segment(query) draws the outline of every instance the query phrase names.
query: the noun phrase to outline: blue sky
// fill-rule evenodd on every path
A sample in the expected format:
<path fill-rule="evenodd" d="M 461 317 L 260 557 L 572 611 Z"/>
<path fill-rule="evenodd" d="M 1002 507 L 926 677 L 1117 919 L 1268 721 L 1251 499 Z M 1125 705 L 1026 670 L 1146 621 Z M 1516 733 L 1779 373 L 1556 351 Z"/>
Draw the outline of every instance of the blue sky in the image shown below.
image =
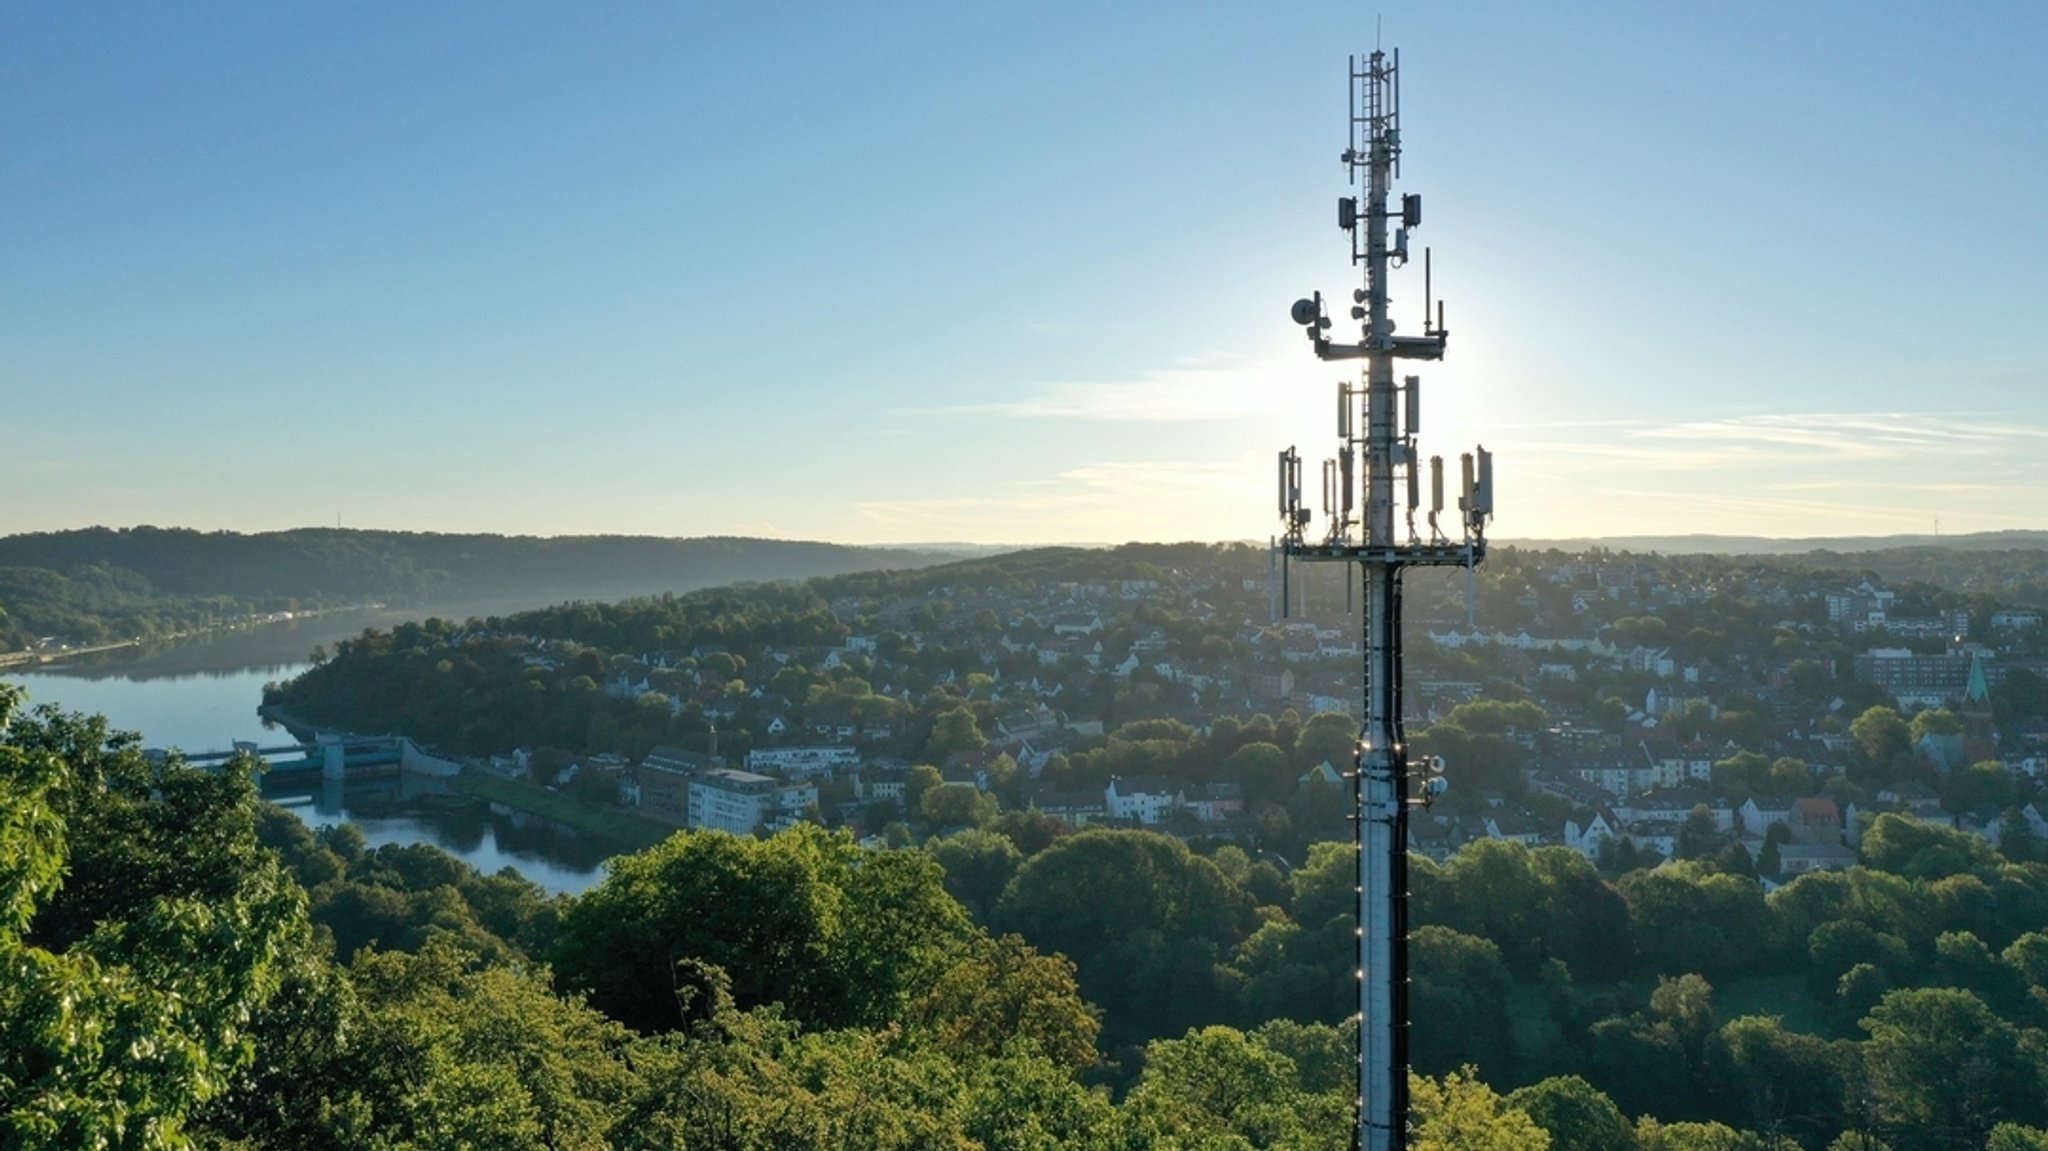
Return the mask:
<path fill-rule="evenodd" d="M 0 489 L 0 532 L 143 523 L 252 530 L 319 524 L 449 531 L 769 535 L 857 542 L 1264 538 L 1272 529 L 1272 453 L 1327 454 L 1335 368 L 1316 363 L 1286 313 L 1295 297 L 1356 283 L 1331 206 L 1344 189 L 1346 55 L 1373 47 L 1375 15 L 1358 5 L 1182 3 L 1010 5 L 475 4 L 49 5 L 0 16 Z M 1447 361 L 1427 368 L 1426 452 L 1495 451 L 1500 537 L 1702 532 L 1792 536 L 2048 527 L 2048 286 L 2048 4 L 1827 4 L 1503 4 L 1387 3 L 1379 19 L 1404 68 L 1404 191 L 1418 192 L 1453 335 Z M 1420 301 L 1419 270 L 1395 286 Z"/>

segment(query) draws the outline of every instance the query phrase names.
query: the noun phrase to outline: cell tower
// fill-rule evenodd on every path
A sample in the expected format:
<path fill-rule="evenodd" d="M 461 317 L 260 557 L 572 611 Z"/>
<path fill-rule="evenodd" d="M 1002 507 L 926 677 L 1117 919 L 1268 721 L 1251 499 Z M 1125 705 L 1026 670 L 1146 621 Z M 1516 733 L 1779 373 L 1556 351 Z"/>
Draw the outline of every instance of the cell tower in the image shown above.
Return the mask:
<path fill-rule="evenodd" d="M 1366 1151 L 1401 1151 L 1408 1146 L 1407 845 L 1410 810 L 1433 801 L 1446 787 L 1441 760 L 1411 766 L 1403 726 L 1402 575 L 1411 565 L 1474 568 L 1485 557 L 1485 526 L 1493 507 L 1491 455 L 1481 447 L 1461 457 L 1457 524 L 1445 526 L 1443 458 L 1430 457 L 1426 537 L 1417 527 L 1423 462 L 1418 454 L 1419 380 L 1411 375 L 1396 383 L 1396 360 L 1441 360 L 1447 341 L 1442 305 L 1432 298 L 1425 248 L 1423 334 L 1400 336 L 1390 315 L 1389 272 L 1408 263 L 1410 234 L 1421 222 L 1421 197 L 1404 194 L 1391 212 L 1389 202 L 1400 156 L 1398 56 L 1377 51 L 1350 64 L 1350 145 L 1341 156 L 1354 189 L 1364 179 L 1364 192 L 1339 198 L 1336 222 L 1349 238 L 1353 263 L 1363 268 L 1363 286 L 1354 290 L 1350 318 L 1362 325 L 1357 343 L 1336 343 L 1320 292 L 1294 304 L 1292 312 L 1321 360 L 1363 360 L 1361 380 L 1339 382 L 1337 397 L 1338 454 L 1322 463 L 1322 510 L 1327 527 L 1319 539 L 1310 537 L 1311 512 L 1301 504 L 1301 459 L 1293 446 L 1278 455 L 1281 562 L 1295 559 L 1356 564 L 1362 586 L 1363 720 L 1349 782 L 1357 851 L 1359 1015 L 1356 1146 Z"/>

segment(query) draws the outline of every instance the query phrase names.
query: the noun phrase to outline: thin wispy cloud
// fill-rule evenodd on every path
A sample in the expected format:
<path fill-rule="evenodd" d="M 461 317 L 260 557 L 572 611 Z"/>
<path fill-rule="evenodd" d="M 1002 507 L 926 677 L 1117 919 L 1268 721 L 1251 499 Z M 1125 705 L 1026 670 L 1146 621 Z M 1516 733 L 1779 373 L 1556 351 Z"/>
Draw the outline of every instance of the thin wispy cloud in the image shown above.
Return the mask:
<path fill-rule="evenodd" d="M 1218 492 L 1235 491 L 1241 483 L 1246 469 L 1245 463 L 1218 463 L 1202 461 L 1129 463 L 1106 462 L 1069 469 L 1059 474 L 1060 481 L 1119 499 L 1156 500 L 1179 502 Z"/>
<path fill-rule="evenodd" d="M 1866 493 L 1879 491 L 1954 494 L 1995 493 L 2008 490 L 2006 485 L 1982 483 L 1924 483 L 1838 480 L 1823 480 L 1773 482 L 1768 485 L 1769 490 L 1784 492 L 1841 492 Z"/>
<path fill-rule="evenodd" d="M 1125 380 L 1044 383 L 1025 387 L 1016 399 L 911 409 L 905 414 L 1126 422 L 1165 423 L 1230 420 L 1271 413 L 1274 380 L 1281 372 L 1273 366 L 1219 357 L 1195 357 L 1176 367 L 1145 371 Z"/>
<path fill-rule="evenodd" d="M 2037 466 L 2048 427 L 2036 418 L 1974 412 L 1816 412 L 1541 429 L 1541 434 L 1500 445 L 1504 517 L 1530 514 L 1584 531 L 1611 531 L 1617 522 L 1686 523 L 1691 530 L 1770 534 L 1810 531 L 1817 522 L 1874 531 L 1922 529 L 1933 520 L 1991 526 L 2023 521 L 2048 488 Z"/>
<path fill-rule="evenodd" d="M 1800 524 L 1824 523 L 1873 532 L 1922 528 L 1933 521 L 1995 525 L 2021 518 L 2044 486 L 2034 475 L 2048 427 L 2036 420 L 1975 413 L 1814 413 L 1668 421 L 1597 420 L 1520 425 L 1497 441 L 1503 521 L 1554 534 L 1614 532 L 1619 524 L 1668 525 L 1739 534 L 1793 534 Z M 858 517 L 874 535 L 900 538 L 1011 537 L 1114 540 L 1131 536 L 1228 538 L 1257 533 L 1266 523 L 1271 462 L 1261 453 L 1230 458 L 1093 461 L 988 486 L 980 492 L 860 504 Z M 1124 421 L 1248 417 L 1264 413 L 1276 391 L 1298 387 L 1295 379 L 1276 384 L 1264 368 L 1229 361 L 1179 366 L 1116 385 L 1046 387 L 1015 403 L 953 408 L 948 412 Z"/>
<path fill-rule="evenodd" d="M 1929 413 L 1814 413 L 1787 415 L 1761 415 L 1640 427 L 1627 434 L 1643 439 L 1717 445 L 1723 448 L 1773 454 L 1825 455 L 1844 460 L 1886 460 L 1941 454 L 1991 455 L 2020 442 L 2032 443 L 2048 437 L 2048 429 L 2020 424 L 1989 424 L 1980 416 L 1959 416 Z"/>
<path fill-rule="evenodd" d="M 1588 433 L 1584 436 L 1517 440 L 1515 453 L 1576 469 L 1623 464 L 1639 470 L 1674 471 L 1809 464 L 1941 462 L 1979 466 L 2037 451 L 2048 434 L 2048 428 L 2023 422 L 1993 422 L 1984 416 L 1910 413 L 1813 413 L 1790 415 L 1764 415 L 1658 424 L 1642 421 L 1540 426 L 1547 432 L 1573 426 Z"/>
<path fill-rule="evenodd" d="M 853 509 L 866 526 L 881 532 L 909 536 L 955 535 L 972 528 L 998 537 L 1031 535 L 1069 539 L 1129 539 L 1134 511 L 1146 515 L 1158 525 L 1176 525 L 1163 535 L 1202 539 L 1236 522 L 1235 505 L 1263 492 L 1255 482 L 1265 477 L 1260 463 L 1248 458 L 1236 461 L 1104 461 L 1064 469 L 1052 475 L 1016 482 L 984 495 L 856 502 Z M 1256 509 L 1247 507 L 1241 532 L 1257 528 Z M 1219 509 L 1232 509 L 1219 520 Z"/>
<path fill-rule="evenodd" d="M 1559 472 L 1608 471 L 1611 466 L 1624 466 L 1633 472 L 1695 470 L 1727 465 L 1731 457 L 1725 451 L 1623 442 L 1602 442 L 1579 440 L 1517 441 L 1497 449 L 1498 457 L 1535 472 Z"/>

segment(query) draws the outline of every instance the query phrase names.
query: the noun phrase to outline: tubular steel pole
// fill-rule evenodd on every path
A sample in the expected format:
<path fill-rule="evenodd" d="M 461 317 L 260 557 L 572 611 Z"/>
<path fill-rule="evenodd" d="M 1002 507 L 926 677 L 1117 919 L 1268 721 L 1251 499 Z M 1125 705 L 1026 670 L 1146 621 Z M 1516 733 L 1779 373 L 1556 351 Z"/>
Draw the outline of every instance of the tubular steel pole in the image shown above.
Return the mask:
<path fill-rule="evenodd" d="M 1409 231 L 1420 223 L 1420 197 L 1403 197 L 1399 241 L 1390 245 L 1388 203 L 1400 153 L 1397 62 L 1378 52 L 1350 64 L 1351 147 L 1343 154 L 1354 184 L 1364 168 L 1363 200 L 1340 199 L 1338 225 L 1352 235 L 1352 258 L 1365 272 L 1351 317 L 1363 322 L 1359 343 L 1338 343 L 1324 334 L 1331 326 L 1320 294 L 1296 302 L 1292 313 L 1322 360 L 1362 360 L 1363 429 L 1354 428 L 1353 391 L 1343 391 L 1338 413 L 1339 459 L 1325 463 L 1326 488 L 1340 475 L 1342 499 L 1325 494 L 1328 538 L 1312 544 L 1302 534 L 1310 515 L 1299 504 L 1298 480 L 1290 481 L 1294 449 L 1283 452 L 1281 556 L 1356 564 L 1361 587 L 1362 715 L 1349 789 L 1356 853 L 1358 1020 L 1355 1146 L 1363 1151 L 1405 1151 L 1409 1144 L 1408 826 L 1412 802 L 1403 719 L 1402 576 L 1413 565 L 1474 567 L 1485 555 L 1484 523 L 1491 515 L 1490 457 L 1480 448 L 1477 487 L 1468 455 L 1457 539 L 1446 539 L 1439 529 L 1442 480 L 1439 462 L 1432 460 L 1431 539 L 1417 539 L 1413 522 L 1419 498 L 1414 420 L 1402 423 L 1395 359 L 1441 359 L 1448 334 L 1426 316 L 1433 286 L 1426 281 L 1424 335 L 1397 337 L 1390 313 L 1389 270 L 1406 259 Z M 1364 484 L 1359 519 L 1350 519 L 1353 476 Z M 1397 536 L 1397 492 L 1405 492 L 1407 536 Z M 1418 801 L 1426 803 L 1443 789 L 1434 777 Z M 1416 411 L 1415 378 L 1406 383 L 1409 413 Z"/>
<path fill-rule="evenodd" d="M 1366 556 L 1362 559 L 1365 629 L 1364 711 L 1359 768 L 1362 807 L 1359 813 L 1361 1045 L 1365 1073 L 1360 1110 L 1360 1145 L 1368 1151 L 1401 1151 L 1407 1144 L 1405 977 L 1405 835 L 1405 773 L 1393 697 L 1399 672 L 1400 633 L 1395 588 L 1399 568 L 1394 530 L 1395 389 L 1387 281 L 1389 260 L 1387 207 L 1393 166 L 1389 89 L 1384 56 L 1377 51 L 1369 59 L 1365 105 L 1369 116 L 1366 204 L 1366 274 L 1367 476 Z"/>

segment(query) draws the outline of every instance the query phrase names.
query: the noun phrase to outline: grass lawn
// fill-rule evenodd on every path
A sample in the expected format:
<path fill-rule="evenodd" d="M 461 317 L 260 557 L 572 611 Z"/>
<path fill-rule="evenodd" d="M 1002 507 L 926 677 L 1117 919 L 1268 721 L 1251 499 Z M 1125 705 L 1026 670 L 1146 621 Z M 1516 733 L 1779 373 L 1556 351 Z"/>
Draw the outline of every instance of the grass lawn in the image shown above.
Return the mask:
<path fill-rule="evenodd" d="M 1816 1002 L 1808 990 L 1804 978 L 1797 976 L 1759 976 L 1715 987 L 1713 998 L 1715 1014 L 1722 1023 L 1748 1015 L 1778 1015 L 1787 1030 L 1835 1039 L 1841 1035 L 1828 1009 L 1832 1005 Z"/>
<path fill-rule="evenodd" d="M 1535 1081 L 1570 1066 L 1572 1061 L 1565 1047 L 1565 1038 L 1550 1015 L 1541 987 L 1516 982 L 1510 989 L 1506 1003 L 1515 1048 L 1523 1075 L 1513 1085 Z"/>
<path fill-rule="evenodd" d="M 535 785 L 474 770 L 465 770 L 452 784 L 457 791 L 559 822 L 595 837 L 623 851 L 637 851 L 664 841 L 680 829 L 672 825 L 591 805 Z"/>

